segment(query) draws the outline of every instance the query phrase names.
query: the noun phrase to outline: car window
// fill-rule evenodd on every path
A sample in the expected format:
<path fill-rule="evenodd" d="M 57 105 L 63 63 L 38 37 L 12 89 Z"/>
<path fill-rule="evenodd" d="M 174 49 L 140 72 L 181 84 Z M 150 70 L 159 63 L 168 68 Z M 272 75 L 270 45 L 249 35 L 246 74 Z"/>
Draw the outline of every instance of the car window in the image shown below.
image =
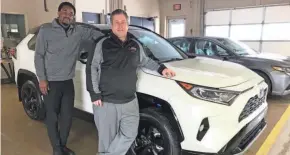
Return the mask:
<path fill-rule="evenodd" d="M 215 43 L 207 40 L 197 40 L 195 43 L 195 54 L 197 55 L 214 56 L 228 56 L 229 54 L 226 50 Z"/>
<path fill-rule="evenodd" d="M 28 45 L 28 47 L 29 49 L 34 51 L 35 49 L 36 42 L 37 34 L 36 34 L 29 40 Z"/>
<path fill-rule="evenodd" d="M 176 45 L 178 47 L 183 51 L 186 53 L 189 53 L 190 47 L 190 43 L 191 43 L 189 39 L 174 39 L 176 40 L 172 40 L 172 43 Z"/>
<path fill-rule="evenodd" d="M 147 56 L 154 60 L 162 62 L 163 61 L 167 61 L 175 59 L 183 59 L 186 57 L 180 49 L 176 48 L 165 39 L 157 35 L 152 32 L 144 30 L 136 29 L 131 29 L 133 30 L 129 30 L 129 33 L 133 35 L 143 46 L 145 52 Z"/>
<path fill-rule="evenodd" d="M 247 55 L 252 54 L 256 54 L 259 52 L 257 52 L 249 47 L 249 46 L 242 42 L 237 40 L 222 38 L 220 38 L 216 40 L 220 41 L 219 42 L 225 46 L 230 49 L 235 53 L 239 55 Z"/>

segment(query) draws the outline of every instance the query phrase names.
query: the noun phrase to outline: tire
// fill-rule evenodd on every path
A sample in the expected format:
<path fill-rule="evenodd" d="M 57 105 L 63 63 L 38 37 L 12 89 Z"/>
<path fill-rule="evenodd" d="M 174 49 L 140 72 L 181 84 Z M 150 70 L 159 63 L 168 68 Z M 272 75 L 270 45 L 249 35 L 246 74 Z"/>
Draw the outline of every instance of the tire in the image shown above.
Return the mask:
<path fill-rule="evenodd" d="M 272 90 L 272 83 L 270 79 L 265 73 L 258 71 L 256 71 L 257 74 L 263 78 L 268 86 L 268 96 L 271 94 Z"/>
<path fill-rule="evenodd" d="M 36 120 L 40 121 L 44 120 L 45 116 L 45 109 L 43 101 L 41 97 L 40 91 L 37 88 L 34 82 L 33 82 L 29 80 L 22 85 L 21 89 L 21 93 L 22 102 L 24 110 L 30 119 L 31 118 L 32 120 Z"/>
<path fill-rule="evenodd" d="M 141 142 L 145 142 L 147 140 L 141 140 L 140 138 L 142 134 L 142 131 L 146 131 L 147 130 L 142 130 L 145 126 L 145 128 L 149 128 L 148 130 L 150 131 L 149 126 L 156 128 L 151 130 L 152 131 L 155 131 L 155 134 L 151 134 L 151 138 L 155 136 L 160 136 L 158 138 L 154 139 L 154 143 L 157 144 L 163 148 L 163 151 L 158 153 L 158 155 L 181 155 L 181 149 L 180 145 L 178 141 L 177 135 L 174 131 L 170 122 L 167 118 L 166 115 L 158 111 L 157 109 L 153 108 L 147 108 L 149 109 L 144 109 L 140 111 L 140 122 L 139 126 L 138 135 L 132 145 L 129 149 L 127 155 L 154 155 L 154 154 L 151 149 L 151 153 L 145 152 L 140 151 L 136 152 L 136 145 L 140 146 Z M 148 149 L 151 148 L 152 149 L 153 144 L 151 147 L 149 146 L 143 147 L 143 151 Z M 158 148 L 154 144 L 154 148 Z M 157 129 L 157 133 L 155 129 Z M 164 144 L 162 145 L 159 144 Z"/>

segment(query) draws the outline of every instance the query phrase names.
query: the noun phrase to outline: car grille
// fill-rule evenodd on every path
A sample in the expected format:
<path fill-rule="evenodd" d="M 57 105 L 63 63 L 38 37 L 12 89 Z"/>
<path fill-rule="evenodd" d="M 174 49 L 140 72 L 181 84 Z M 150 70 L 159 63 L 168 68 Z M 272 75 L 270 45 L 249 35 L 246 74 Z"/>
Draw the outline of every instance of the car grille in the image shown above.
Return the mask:
<path fill-rule="evenodd" d="M 265 101 L 267 94 L 267 89 L 265 89 L 263 94 L 261 97 L 258 97 L 258 95 L 253 96 L 255 97 L 250 98 L 242 111 L 239 117 L 239 122 L 240 122 L 246 118 L 259 108 L 263 103 Z"/>

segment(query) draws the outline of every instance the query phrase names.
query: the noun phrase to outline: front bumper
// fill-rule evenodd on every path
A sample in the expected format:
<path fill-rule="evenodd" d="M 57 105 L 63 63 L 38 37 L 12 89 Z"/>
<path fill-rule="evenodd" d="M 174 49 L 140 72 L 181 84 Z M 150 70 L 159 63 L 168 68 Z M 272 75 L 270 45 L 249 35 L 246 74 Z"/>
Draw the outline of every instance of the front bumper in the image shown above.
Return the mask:
<path fill-rule="evenodd" d="M 278 72 L 273 72 L 271 73 L 272 79 L 272 88 L 273 86 L 272 94 L 275 95 L 283 96 L 288 95 L 290 94 L 290 76 L 284 73 Z"/>
<path fill-rule="evenodd" d="M 266 124 L 265 118 L 266 110 L 259 115 L 252 121 L 247 124 L 244 128 L 243 127 L 237 135 L 232 138 L 230 142 L 217 153 L 216 153 L 194 152 L 186 150 L 182 150 L 182 155 L 239 155 L 245 153 L 249 148 L 256 140 L 261 134 L 266 127 L 267 123 Z"/>
<path fill-rule="evenodd" d="M 227 144 L 229 147 L 229 142 L 246 126 L 251 122 L 268 107 L 266 100 L 261 98 L 261 90 L 266 90 L 267 86 L 265 82 L 261 82 L 260 79 L 254 81 L 252 80 L 242 85 L 235 86 L 227 89 L 238 90 L 242 87 L 249 87 L 256 83 L 253 87 L 244 92 L 236 98 L 234 103 L 230 106 L 221 106 L 221 105 L 196 99 L 188 95 L 189 96 L 184 95 L 184 96 L 181 100 L 180 96 L 182 95 L 171 96 L 169 102 L 174 110 L 177 117 L 184 136 L 184 141 L 181 142 L 181 148 L 185 150 L 197 152 L 197 154 L 208 153 L 218 153 L 222 150 L 225 150 Z M 255 99 L 258 95 L 259 100 Z M 263 93 L 265 97 L 267 93 Z"/>

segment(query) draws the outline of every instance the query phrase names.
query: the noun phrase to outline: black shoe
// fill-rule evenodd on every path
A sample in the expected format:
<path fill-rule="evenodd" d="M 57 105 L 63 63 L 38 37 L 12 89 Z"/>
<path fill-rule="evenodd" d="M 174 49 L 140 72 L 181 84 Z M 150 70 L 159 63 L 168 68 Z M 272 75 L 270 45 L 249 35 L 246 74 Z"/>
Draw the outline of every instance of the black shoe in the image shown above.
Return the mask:
<path fill-rule="evenodd" d="M 75 155 L 75 153 L 70 149 L 66 147 L 63 147 L 63 155 Z"/>

